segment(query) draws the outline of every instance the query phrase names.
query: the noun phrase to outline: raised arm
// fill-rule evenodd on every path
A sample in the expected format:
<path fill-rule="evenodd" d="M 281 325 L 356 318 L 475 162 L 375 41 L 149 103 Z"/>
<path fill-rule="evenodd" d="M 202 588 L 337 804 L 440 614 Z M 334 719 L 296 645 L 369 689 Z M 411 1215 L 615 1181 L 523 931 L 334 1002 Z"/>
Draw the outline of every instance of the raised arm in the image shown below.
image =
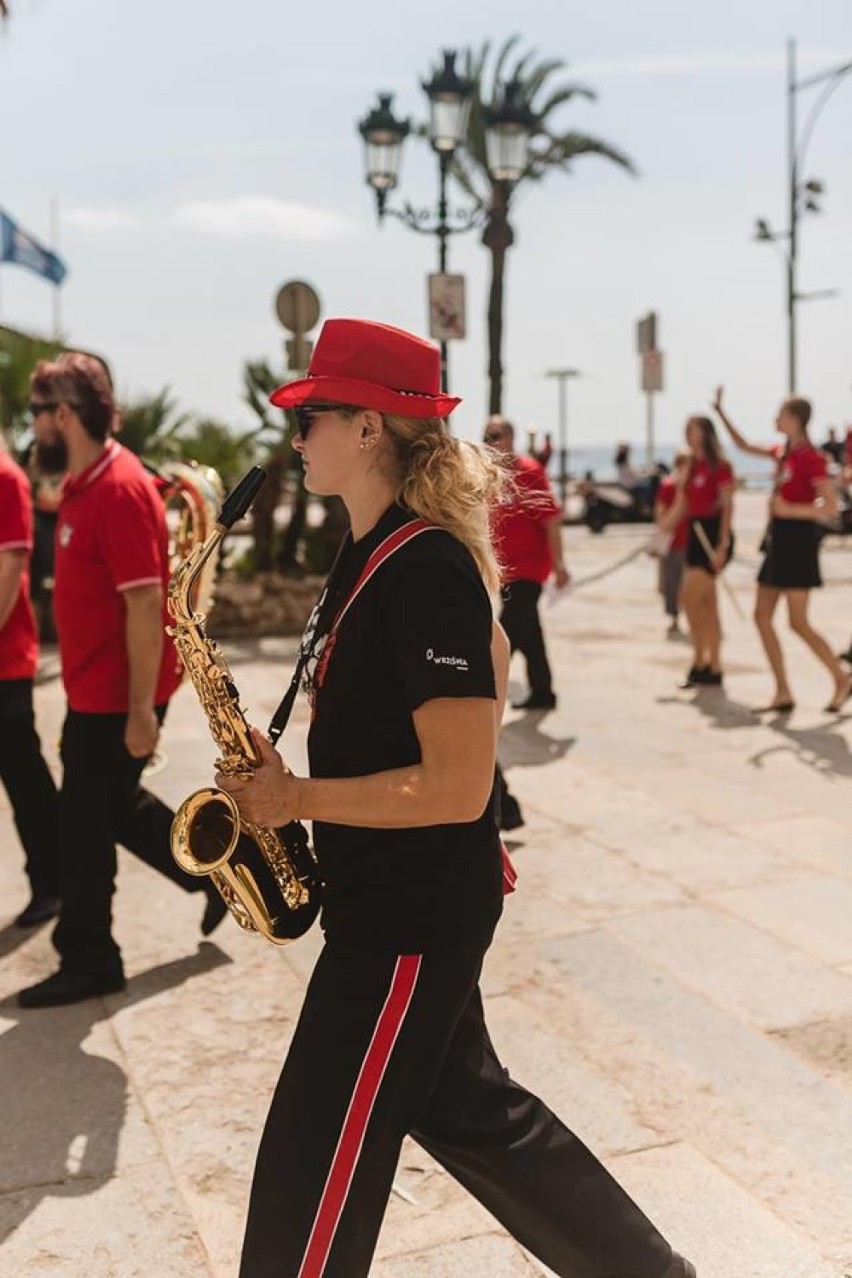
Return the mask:
<path fill-rule="evenodd" d="M 757 445 L 749 442 L 734 425 L 728 416 L 723 405 L 724 387 L 718 386 L 711 406 L 721 420 L 737 448 L 746 453 L 774 460 L 775 455 L 774 451 L 770 446 Z"/>

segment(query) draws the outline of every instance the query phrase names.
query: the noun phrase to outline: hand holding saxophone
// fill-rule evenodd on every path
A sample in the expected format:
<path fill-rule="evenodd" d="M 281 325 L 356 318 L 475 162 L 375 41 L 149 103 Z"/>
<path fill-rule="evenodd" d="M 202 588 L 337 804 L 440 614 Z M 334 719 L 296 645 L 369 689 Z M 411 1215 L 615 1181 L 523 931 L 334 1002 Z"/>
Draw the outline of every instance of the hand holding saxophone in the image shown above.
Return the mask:
<path fill-rule="evenodd" d="M 250 732 L 259 757 L 259 763 L 251 776 L 246 779 L 217 773 L 215 777 L 216 786 L 230 795 L 236 802 L 243 820 L 258 826 L 277 828 L 297 819 L 297 798 L 298 782 L 267 737 L 261 730 L 253 726 Z"/>

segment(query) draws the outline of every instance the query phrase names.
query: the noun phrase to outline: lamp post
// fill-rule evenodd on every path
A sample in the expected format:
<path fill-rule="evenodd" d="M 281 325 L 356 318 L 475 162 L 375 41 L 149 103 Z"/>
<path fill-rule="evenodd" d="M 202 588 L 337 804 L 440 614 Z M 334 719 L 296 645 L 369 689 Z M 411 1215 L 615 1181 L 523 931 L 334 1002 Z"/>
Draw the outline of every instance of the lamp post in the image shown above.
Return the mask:
<path fill-rule="evenodd" d="M 559 482 L 561 506 L 564 514 L 566 508 L 568 479 L 568 459 L 569 455 L 568 444 L 567 385 L 568 381 L 581 375 L 579 370 L 571 368 L 547 370 L 545 376 L 556 379 L 558 384 L 558 427 L 559 449 Z"/>
<path fill-rule="evenodd" d="M 788 231 L 774 231 L 766 219 L 756 219 L 755 240 L 777 244 L 782 254 L 785 265 L 786 282 L 788 392 L 795 393 L 797 376 L 797 304 L 801 301 L 836 295 L 837 290 L 830 289 L 802 293 L 798 291 L 797 277 L 799 242 L 799 221 L 803 213 L 821 211 L 818 199 L 825 191 L 824 183 L 814 179 L 802 182 L 805 155 L 817 119 L 828 99 L 845 76 L 852 71 L 852 62 L 844 63 L 800 80 L 796 79 L 796 42 L 790 39 L 787 46 L 786 97 Z M 799 137 L 797 118 L 797 94 L 818 86 L 822 86 Z M 781 247 L 786 240 L 788 248 Z"/>
<path fill-rule="evenodd" d="M 379 94 L 378 105 L 357 125 L 365 145 L 365 171 L 367 184 L 374 189 L 379 225 L 388 213 L 403 222 L 409 229 L 437 236 L 439 273 L 447 272 L 447 242 L 451 235 L 473 229 L 484 222 L 486 214 L 480 205 L 465 209 L 450 209 L 447 196 L 447 182 L 455 153 L 465 142 L 470 111 L 477 86 L 473 81 L 459 75 L 455 67 L 456 51 L 444 49 L 442 66 L 429 81 L 420 82 L 429 102 L 428 138 L 438 160 L 438 200 L 436 209 L 417 209 L 406 201 L 400 209 L 388 205 L 388 193 L 397 187 L 402 145 L 410 131 L 410 122 L 394 117 L 391 94 Z M 501 153 L 500 130 L 506 128 L 506 120 L 497 112 L 495 121 L 486 121 L 486 139 L 490 161 L 493 147 L 495 157 Z M 447 341 L 440 342 L 442 389 L 448 390 Z M 523 163 L 508 180 L 517 180 L 526 161 L 526 145 L 530 132 L 525 135 Z M 516 139 L 513 154 L 517 156 L 518 144 Z"/>

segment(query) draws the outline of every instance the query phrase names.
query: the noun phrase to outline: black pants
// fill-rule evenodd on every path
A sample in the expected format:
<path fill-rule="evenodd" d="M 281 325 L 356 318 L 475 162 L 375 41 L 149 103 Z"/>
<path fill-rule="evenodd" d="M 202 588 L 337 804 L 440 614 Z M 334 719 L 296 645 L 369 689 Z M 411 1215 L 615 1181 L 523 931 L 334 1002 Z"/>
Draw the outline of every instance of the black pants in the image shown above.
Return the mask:
<path fill-rule="evenodd" d="M 25 855 L 25 866 L 33 897 L 54 897 L 58 896 L 57 803 L 56 787 L 41 752 L 41 744 L 35 726 L 33 707 L 33 684 L 31 679 L 0 680 L 0 777 L 9 797 L 16 827 Z"/>
<path fill-rule="evenodd" d="M 147 759 L 130 756 L 124 744 L 126 714 L 91 714 L 68 710 L 63 728 L 61 750 L 64 773 L 59 800 L 62 913 L 53 934 L 53 944 L 61 956 L 63 968 L 108 978 L 122 973 L 121 951 L 112 936 L 112 903 L 116 872 L 116 842 L 189 892 L 203 890 L 207 881 L 187 875 L 174 863 L 170 850 L 170 831 L 173 813 L 165 804 L 138 784 Z M 162 723 L 166 707 L 161 705 L 156 711 Z"/>
<path fill-rule="evenodd" d="M 368 1273 L 404 1136 L 410 1133 L 526 1247 L 563 1278 L 663 1278 L 673 1258 L 668 1243 L 584 1145 L 536 1098 L 511 1079 L 495 1054 L 485 1026 L 478 982 L 484 947 L 465 946 L 406 956 L 368 954 L 327 944 L 318 960 L 262 1137 L 253 1183 L 239 1278 L 364 1278 Z"/>
<path fill-rule="evenodd" d="M 548 699 L 553 694 L 551 669 L 548 662 L 538 610 L 538 603 L 542 590 L 541 585 L 536 581 L 519 580 L 508 583 L 502 590 L 503 605 L 500 619 L 509 639 L 512 653 L 519 650 L 525 658 L 531 695 Z"/>

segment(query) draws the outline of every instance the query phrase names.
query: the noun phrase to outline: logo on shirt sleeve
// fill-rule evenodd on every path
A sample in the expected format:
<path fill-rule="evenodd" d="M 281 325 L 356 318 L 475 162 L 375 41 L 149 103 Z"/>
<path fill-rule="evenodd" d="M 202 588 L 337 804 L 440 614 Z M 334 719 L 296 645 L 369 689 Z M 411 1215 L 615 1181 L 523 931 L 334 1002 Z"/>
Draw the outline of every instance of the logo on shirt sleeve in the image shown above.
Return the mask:
<path fill-rule="evenodd" d="M 467 658 L 459 656 L 445 655 L 436 654 L 433 648 L 430 647 L 426 649 L 426 660 L 430 663 L 441 666 L 447 666 L 458 669 L 461 672 L 467 672 L 469 667 Z"/>
<path fill-rule="evenodd" d="M 59 543 L 62 548 L 66 548 L 69 544 L 73 533 L 73 527 L 66 523 L 62 523 L 59 529 L 58 537 Z"/>

